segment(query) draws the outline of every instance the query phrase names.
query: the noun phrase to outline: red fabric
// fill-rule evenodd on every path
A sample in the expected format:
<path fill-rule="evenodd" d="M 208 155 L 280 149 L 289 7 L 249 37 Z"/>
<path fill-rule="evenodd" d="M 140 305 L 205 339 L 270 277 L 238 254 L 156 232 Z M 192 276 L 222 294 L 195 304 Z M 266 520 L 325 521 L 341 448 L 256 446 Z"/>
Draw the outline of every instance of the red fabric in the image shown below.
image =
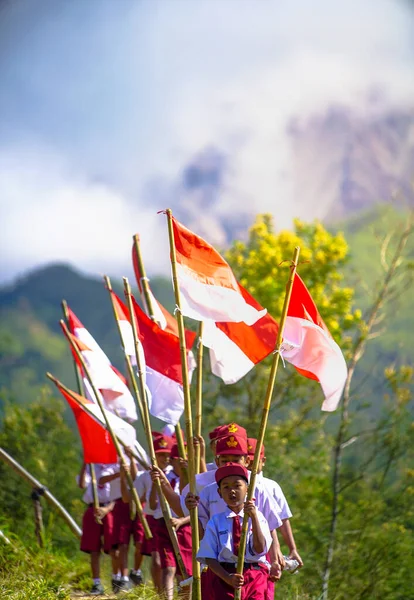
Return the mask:
<path fill-rule="evenodd" d="M 235 475 L 242 477 L 248 481 L 249 479 L 247 470 L 244 466 L 237 463 L 228 463 L 223 466 L 218 468 L 215 472 L 215 479 L 217 484 L 219 484 L 221 480 L 228 476 Z"/>
<path fill-rule="evenodd" d="M 144 313 L 137 303 L 134 298 L 132 298 L 140 339 L 144 350 L 147 366 L 182 385 L 182 377 L 181 356 L 179 340 L 175 335 L 163 330 Z"/>
<path fill-rule="evenodd" d="M 278 325 L 275 319 L 268 313 L 250 326 L 242 322 L 238 323 L 226 322 L 216 322 L 216 327 L 225 333 L 243 352 L 255 365 L 268 356 L 275 349 L 278 330 Z M 239 283 L 238 285 L 245 302 L 259 311 L 264 309 Z"/>
<path fill-rule="evenodd" d="M 165 330 L 168 332 L 174 334 L 177 338 L 179 335 L 178 330 L 178 326 L 176 318 L 172 315 L 165 308 L 161 303 L 157 301 L 158 305 L 164 316 L 166 320 L 167 325 Z M 142 292 L 141 275 L 136 254 L 134 245 L 133 244 L 132 253 L 132 257 L 134 270 L 137 282 L 140 292 Z M 185 329 L 185 334 L 186 344 L 187 350 L 190 350 L 194 343 L 196 337 L 196 333 Z"/>
<path fill-rule="evenodd" d="M 256 563 L 251 567 L 244 569 L 243 573 L 244 577 L 244 583 L 241 592 L 241 600 L 266 600 L 268 573 L 268 569 L 260 564 Z M 221 600 L 234 599 L 234 588 L 225 583 L 221 578 L 211 572 L 210 579 L 210 587 L 214 592 L 214 600 Z M 236 573 L 236 566 L 229 572 Z"/>
<path fill-rule="evenodd" d="M 257 439 L 253 438 L 248 438 L 248 453 L 249 457 L 253 457 L 255 453 L 257 444 Z M 261 459 L 265 457 L 265 449 L 264 445 L 262 445 L 260 453 L 260 457 Z"/>
<path fill-rule="evenodd" d="M 70 406 L 74 414 L 77 424 L 83 448 L 84 463 L 98 463 L 109 464 L 116 463 L 118 459 L 115 447 L 110 437 L 109 432 L 99 423 L 92 418 L 81 405 L 94 404 L 85 398 L 71 391 L 71 396 L 57 382 L 56 384 L 59 390 Z M 81 403 L 79 404 L 71 398 L 72 394 Z"/>
<path fill-rule="evenodd" d="M 312 322 L 322 328 L 326 332 L 329 337 L 332 337 L 328 329 L 318 311 L 316 305 L 304 283 L 298 274 L 296 272 L 293 285 L 291 298 L 289 304 L 287 316 L 296 317 L 306 319 Z"/>
<path fill-rule="evenodd" d="M 226 455 L 248 455 L 247 443 L 247 439 L 234 435 L 228 435 L 219 439 L 218 440 L 216 445 L 215 456 Z"/>
<path fill-rule="evenodd" d="M 173 547 L 164 519 L 159 519 L 157 527 L 157 547 L 160 554 L 161 568 L 172 567 L 178 567 Z M 183 562 L 189 576 L 192 576 L 192 555 L 191 532 L 190 524 L 179 528 L 177 532 L 177 537 Z"/>
<path fill-rule="evenodd" d="M 239 515 L 236 515 L 233 519 L 233 527 L 232 531 L 233 545 L 233 553 L 237 556 L 238 556 L 240 544 L 241 532 L 241 526 L 240 519 Z"/>
<path fill-rule="evenodd" d="M 83 515 L 82 526 L 82 534 L 80 546 L 80 550 L 86 553 L 99 552 L 103 548 L 104 552 L 108 554 L 111 551 L 113 543 L 114 527 L 114 520 L 113 511 L 109 512 L 102 520 L 102 526 L 95 521 L 94 514 L 94 507 L 88 507 Z"/>
<path fill-rule="evenodd" d="M 151 556 L 152 553 L 158 551 L 157 538 L 158 525 L 158 521 L 151 515 L 147 515 L 146 517 L 150 529 L 153 536 L 149 541 L 144 537 L 142 544 L 141 550 L 141 554 Z"/>
<path fill-rule="evenodd" d="M 265 600 L 274 600 L 275 594 L 275 582 L 270 580 L 270 578 L 268 578 L 266 594 L 265 595 Z"/>
<path fill-rule="evenodd" d="M 113 545 L 115 546 L 129 543 L 131 532 L 132 534 L 132 522 L 130 516 L 130 507 L 129 503 L 125 503 L 121 498 L 116 500 L 113 511 L 114 517 L 114 528 Z"/>

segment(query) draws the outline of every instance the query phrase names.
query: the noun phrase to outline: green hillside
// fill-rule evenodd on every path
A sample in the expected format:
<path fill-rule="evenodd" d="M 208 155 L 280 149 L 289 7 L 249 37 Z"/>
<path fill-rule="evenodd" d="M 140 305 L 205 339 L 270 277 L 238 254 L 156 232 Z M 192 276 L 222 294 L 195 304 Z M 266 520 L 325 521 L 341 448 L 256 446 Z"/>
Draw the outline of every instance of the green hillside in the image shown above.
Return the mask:
<path fill-rule="evenodd" d="M 60 301 L 64 298 L 117 366 L 122 368 L 122 358 L 119 347 L 119 341 L 107 293 L 101 280 L 83 275 L 69 265 L 55 264 L 34 270 L 11 285 L 0 289 L 0 386 L 2 393 L 18 403 L 27 403 L 34 399 L 40 386 L 45 384 L 44 371 L 49 370 L 70 385 L 74 385 L 73 370 L 66 344 L 58 324 L 61 314 Z M 401 215 L 390 206 L 385 206 L 348 221 L 335 228 L 344 231 L 350 250 L 350 260 L 345 273 L 345 282 L 356 289 L 356 305 L 364 308 L 369 306 L 382 275 L 380 255 L 381 240 L 401 222 Z M 410 334 L 414 329 L 414 317 L 410 308 L 410 294 L 405 294 L 401 299 L 397 296 L 387 312 L 386 332 L 371 343 L 359 373 L 362 382 L 366 371 L 382 373 L 384 366 L 393 362 L 397 364 L 413 362 L 414 355 L 411 345 Z M 151 282 L 154 293 L 161 302 L 171 309 L 174 303 L 170 282 L 164 278 L 154 277 Z M 119 281 L 113 278 L 113 285 L 122 297 Z M 414 259 L 414 245 L 411 240 L 410 251 Z"/>

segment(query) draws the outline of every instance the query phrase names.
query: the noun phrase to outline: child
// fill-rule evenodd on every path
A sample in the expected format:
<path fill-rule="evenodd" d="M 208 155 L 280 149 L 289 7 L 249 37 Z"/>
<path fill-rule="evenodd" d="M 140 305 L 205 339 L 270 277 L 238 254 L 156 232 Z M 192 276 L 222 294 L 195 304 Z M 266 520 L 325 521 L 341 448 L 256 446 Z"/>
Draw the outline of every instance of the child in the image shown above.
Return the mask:
<path fill-rule="evenodd" d="M 88 505 L 83 516 L 82 524 L 81 551 L 90 554 L 90 559 L 93 584 L 90 594 L 96 596 L 105 594 L 100 577 L 100 559 L 102 545 L 105 553 L 111 554 L 114 568 L 117 570 L 117 562 L 113 548 L 112 550 L 113 534 L 113 511 L 114 503 L 110 501 L 110 488 L 109 484 L 101 485 L 97 485 L 97 491 L 99 503 L 99 509 L 94 509 L 93 501 L 92 480 L 85 462 L 82 466 L 78 479 L 78 486 L 82 489 L 86 489 L 82 500 Z M 95 470 L 98 471 L 99 466 L 95 464 Z"/>
<path fill-rule="evenodd" d="M 265 557 L 272 543 L 272 539 L 266 519 L 256 508 L 253 501 L 245 502 L 248 486 L 248 471 L 242 464 L 230 463 L 217 469 L 215 476 L 219 494 L 226 506 L 224 511 L 216 514 L 209 520 L 196 559 L 207 564 L 211 572 L 210 579 L 210 585 L 214 593 L 215 600 L 233 599 L 235 589 L 243 588 L 243 600 L 264 600 L 267 587 L 267 579 L 269 566 Z M 245 515 L 250 518 L 247 535 L 243 574 L 236 573 L 242 523 Z"/>

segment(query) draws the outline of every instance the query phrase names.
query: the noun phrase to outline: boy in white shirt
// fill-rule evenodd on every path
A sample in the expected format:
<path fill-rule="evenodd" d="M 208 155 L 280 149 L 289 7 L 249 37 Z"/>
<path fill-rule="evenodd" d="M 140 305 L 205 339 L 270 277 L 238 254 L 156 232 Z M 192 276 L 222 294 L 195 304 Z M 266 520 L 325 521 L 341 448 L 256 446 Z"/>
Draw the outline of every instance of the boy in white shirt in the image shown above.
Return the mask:
<path fill-rule="evenodd" d="M 267 582 L 269 567 L 265 557 L 272 543 L 272 539 L 266 519 L 256 508 L 253 501 L 245 502 L 248 486 L 248 471 L 242 464 L 229 463 L 217 469 L 215 477 L 220 497 L 224 500 L 226 507 L 225 511 L 214 514 L 208 522 L 197 555 L 199 561 L 207 564 L 211 572 L 210 579 L 210 589 L 214 591 L 215 600 L 233 599 L 235 589 L 243 588 L 243 599 L 248 600 L 264 600 L 267 588 Z M 236 573 L 242 523 L 245 515 L 250 518 L 247 535 L 245 561 L 242 575 Z"/>

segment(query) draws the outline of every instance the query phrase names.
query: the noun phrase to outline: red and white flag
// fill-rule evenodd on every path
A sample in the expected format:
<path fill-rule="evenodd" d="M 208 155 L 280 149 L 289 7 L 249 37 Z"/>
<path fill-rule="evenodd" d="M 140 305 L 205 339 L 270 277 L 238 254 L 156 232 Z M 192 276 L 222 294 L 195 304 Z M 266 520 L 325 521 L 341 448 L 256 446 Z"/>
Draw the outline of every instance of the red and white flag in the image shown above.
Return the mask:
<path fill-rule="evenodd" d="M 150 411 L 152 415 L 168 423 L 177 424 L 184 409 L 184 402 L 181 357 L 179 340 L 177 336 L 162 329 L 144 313 L 135 300 L 133 299 L 134 310 L 139 331 L 139 335 L 144 351 L 146 363 L 146 383 L 150 392 Z"/>
<path fill-rule="evenodd" d="M 181 308 L 183 315 L 201 321 L 210 320 L 218 322 L 243 322 L 250 326 L 267 313 L 265 309 L 259 311 L 251 305 L 246 302 L 231 268 L 221 255 L 208 243 L 179 223 L 176 219 L 172 217 L 177 263 L 177 273 L 181 296 Z"/>
<path fill-rule="evenodd" d="M 148 289 L 151 301 L 151 307 L 154 317 L 160 328 L 169 332 L 179 337 L 177 320 L 154 296 L 148 282 Z M 133 266 L 137 283 L 143 302 L 145 302 L 142 285 L 142 276 L 140 271 L 136 254 L 135 248 L 133 245 L 132 254 Z M 185 330 L 186 346 L 189 351 L 192 348 L 197 334 L 187 329 Z M 191 360 L 195 362 L 194 356 L 190 353 Z M 147 307 L 146 312 L 150 315 L 149 307 Z"/>
<path fill-rule="evenodd" d="M 134 400 L 127 386 L 125 378 L 121 374 L 111 363 L 106 355 L 76 316 L 71 309 L 68 309 L 69 316 L 68 321 L 73 340 L 77 343 L 79 349 L 85 361 L 94 384 L 101 396 L 107 409 L 121 417 L 131 422 L 137 420 L 137 414 Z M 95 401 L 93 391 L 89 382 L 83 373 L 83 379 L 86 393 L 91 400 Z"/>
<path fill-rule="evenodd" d="M 115 447 L 109 433 L 106 429 L 103 417 L 98 405 L 74 392 L 69 393 L 56 381 L 57 387 L 70 406 L 72 410 L 76 420 L 83 448 L 84 460 L 85 463 L 100 463 L 109 464 L 116 463 L 118 459 Z M 136 438 L 135 430 L 132 426 L 108 411 L 105 411 L 115 435 L 130 447 L 134 447 Z M 76 401 L 70 396 L 74 395 Z"/>
<path fill-rule="evenodd" d="M 341 350 L 330 334 L 318 311 L 310 294 L 300 277 L 296 273 L 286 321 L 281 355 L 287 361 L 293 364 L 299 373 L 320 383 L 325 397 L 321 410 L 330 411 L 335 410 L 341 398 L 347 375 L 347 367 Z M 203 337 L 203 344 L 210 348 L 210 357 L 213 373 L 222 378 L 225 383 L 235 383 L 251 370 L 255 365 L 274 351 L 278 330 L 278 325 L 271 315 L 267 314 L 252 326 L 241 323 L 222 323 L 206 322 Z M 245 289 L 239 286 L 246 301 L 260 310 L 260 306 Z"/>

